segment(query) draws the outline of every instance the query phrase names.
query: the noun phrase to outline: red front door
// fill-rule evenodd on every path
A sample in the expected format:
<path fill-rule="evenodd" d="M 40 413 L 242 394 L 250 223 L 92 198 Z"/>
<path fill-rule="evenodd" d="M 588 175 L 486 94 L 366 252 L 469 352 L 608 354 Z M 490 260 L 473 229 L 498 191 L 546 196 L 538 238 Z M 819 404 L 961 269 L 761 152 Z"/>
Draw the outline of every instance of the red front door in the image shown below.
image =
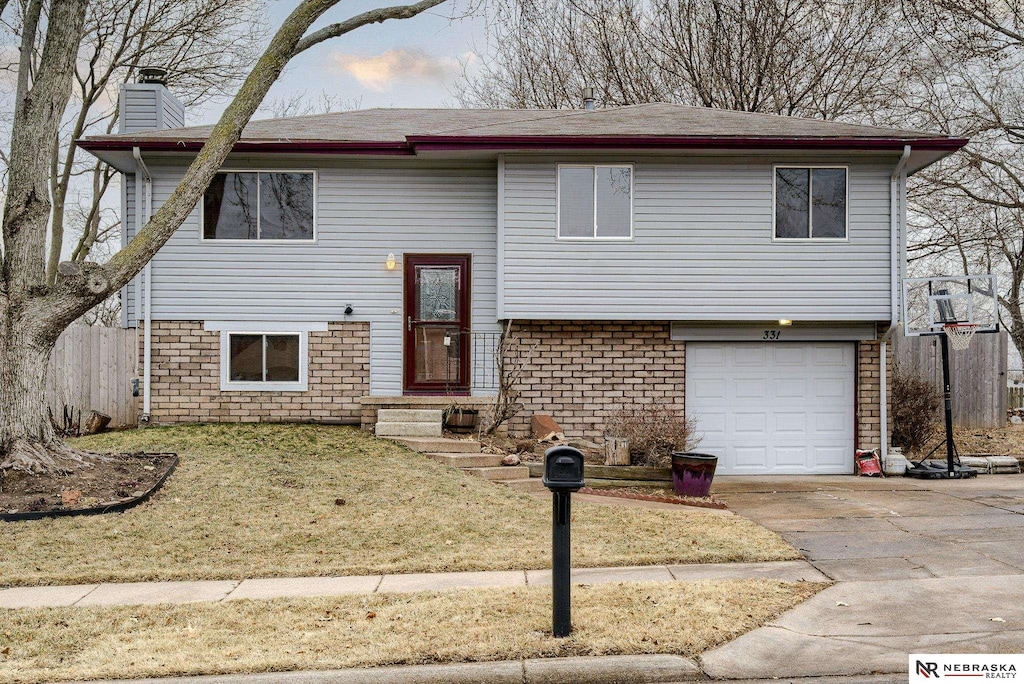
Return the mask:
<path fill-rule="evenodd" d="M 469 394 L 470 255 L 404 255 L 404 292 L 406 328 L 404 350 L 404 388 L 406 394 Z"/>

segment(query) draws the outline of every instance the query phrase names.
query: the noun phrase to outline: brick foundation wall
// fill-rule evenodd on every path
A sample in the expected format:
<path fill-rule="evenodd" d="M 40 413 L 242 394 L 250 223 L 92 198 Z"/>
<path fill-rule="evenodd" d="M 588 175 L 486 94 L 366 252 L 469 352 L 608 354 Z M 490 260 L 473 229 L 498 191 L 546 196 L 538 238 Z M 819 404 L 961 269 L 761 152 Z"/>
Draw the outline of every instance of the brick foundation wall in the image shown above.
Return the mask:
<path fill-rule="evenodd" d="M 880 341 L 858 342 L 857 365 L 857 449 L 880 449 L 882 441 L 880 425 L 881 421 L 880 408 Z M 892 366 L 892 346 L 891 341 L 887 346 L 886 396 L 888 397 L 891 388 Z M 887 417 L 887 434 L 891 434 L 891 410 Z"/>
<path fill-rule="evenodd" d="M 531 322 L 513 324 L 513 333 L 523 341 L 523 349 L 533 349 L 530 362 L 520 377 L 520 400 L 524 408 L 509 424 L 509 432 L 514 435 L 528 433 L 532 413 L 549 413 L 569 436 L 603 440 L 606 417 L 626 403 L 659 403 L 683 410 L 685 387 L 685 343 L 669 340 L 669 322 L 626 323 L 620 322 Z"/>
<path fill-rule="evenodd" d="M 625 403 L 662 403 L 684 410 L 685 400 L 685 343 L 669 339 L 670 323 L 570 322 L 514 323 L 513 331 L 523 342 L 523 348 L 533 348 L 532 358 L 520 377 L 519 388 L 523 410 L 509 424 L 510 435 L 528 434 L 531 414 L 548 412 L 570 437 L 603 440 L 605 418 Z M 857 448 L 879 448 L 881 443 L 879 399 L 879 342 L 859 342 L 857 349 Z M 889 365 L 887 377 L 891 382 L 891 343 L 887 354 Z"/>
<path fill-rule="evenodd" d="M 238 392 L 222 392 L 220 388 L 220 332 L 205 332 L 202 321 L 153 321 L 151 371 L 151 422 L 161 424 L 185 422 L 333 422 L 358 423 L 360 419 L 359 397 L 369 394 L 369 324 L 350 322 L 329 323 L 327 332 L 309 332 L 308 369 L 308 391 Z"/>

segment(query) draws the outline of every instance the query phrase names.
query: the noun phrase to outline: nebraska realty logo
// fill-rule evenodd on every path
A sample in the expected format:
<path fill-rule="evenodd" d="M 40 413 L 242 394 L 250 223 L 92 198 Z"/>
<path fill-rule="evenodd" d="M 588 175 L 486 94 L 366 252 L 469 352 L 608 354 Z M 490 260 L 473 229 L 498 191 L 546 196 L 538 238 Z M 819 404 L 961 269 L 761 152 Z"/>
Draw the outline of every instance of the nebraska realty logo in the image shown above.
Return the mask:
<path fill-rule="evenodd" d="M 978 654 L 962 655 L 940 654 L 910 654 L 909 659 L 910 684 L 955 678 L 950 681 L 971 681 L 981 679 L 1011 680 L 1015 681 L 1024 676 L 1024 655 L 1006 654 Z"/>

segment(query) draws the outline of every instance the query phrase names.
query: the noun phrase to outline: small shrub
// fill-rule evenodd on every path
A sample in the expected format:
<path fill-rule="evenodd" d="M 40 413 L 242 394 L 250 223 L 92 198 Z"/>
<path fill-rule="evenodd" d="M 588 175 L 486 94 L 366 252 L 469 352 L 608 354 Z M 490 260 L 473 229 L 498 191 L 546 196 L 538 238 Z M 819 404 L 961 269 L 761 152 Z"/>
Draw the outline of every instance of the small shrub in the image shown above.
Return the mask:
<path fill-rule="evenodd" d="M 654 466 L 665 466 L 669 464 L 672 451 L 682 451 L 694 449 L 700 440 L 695 434 L 695 418 L 685 418 L 683 412 L 668 407 L 653 405 L 634 405 L 624 407 L 613 414 L 606 421 L 606 433 L 629 441 L 631 465 Z"/>
<path fill-rule="evenodd" d="M 905 367 L 895 364 L 893 368 L 890 402 L 893 425 L 892 441 L 894 445 L 901 447 L 907 454 L 920 453 L 939 428 L 942 422 L 940 410 L 943 402 L 943 396 L 938 387 L 915 367 Z"/>

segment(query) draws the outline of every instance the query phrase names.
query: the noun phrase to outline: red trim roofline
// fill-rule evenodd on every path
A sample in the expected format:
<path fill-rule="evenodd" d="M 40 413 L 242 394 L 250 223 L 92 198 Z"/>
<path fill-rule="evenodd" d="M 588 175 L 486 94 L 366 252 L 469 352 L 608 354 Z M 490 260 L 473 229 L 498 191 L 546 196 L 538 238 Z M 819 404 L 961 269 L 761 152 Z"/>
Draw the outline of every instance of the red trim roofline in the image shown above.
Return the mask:
<path fill-rule="evenodd" d="M 509 136 L 490 137 L 474 136 L 410 136 L 406 139 L 417 149 L 433 150 L 486 149 L 573 149 L 577 148 L 634 149 L 642 148 L 661 149 L 833 149 L 856 150 L 902 150 L 906 144 L 918 149 L 955 152 L 968 143 L 968 139 L 942 137 L 930 138 L 852 137 L 836 138 L 709 136 Z"/>
<path fill-rule="evenodd" d="M 240 152 L 295 153 L 380 155 L 389 156 L 407 156 L 415 154 L 413 147 L 404 142 L 313 141 L 279 140 L 257 141 L 241 141 L 235 144 L 231 151 Z M 121 139 L 83 139 L 75 142 L 79 147 L 88 151 L 119 150 L 130 150 L 136 146 L 145 151 L 174 152 L 198 152 L 206 142 L 198 140 L 175 141 L 171 140 Z"/>
<path fill-rule="evenodd" d="M 918 150 L 956 152 L 969 142 L 964 138 L 935 137 L 931 138 L 855 137 L 835 138 L 708 136 L 459 136 L 410 136 L 404 141 L 348 141 L 286 140 L 240 141 L 233 148 L 234 152 L 339 154 L 398 156 L 414 155 L 419 151 L 488 150 L 645 149 L 798 149 L 821 150 L 902 150 L 907 144 Z M 77 141 L 79 147 L 88 151 L 141 149 L 147 151 L 176 152 L 199 151 L 205 142 L 200 140 L 107 139 L 84 139 Z"/>

